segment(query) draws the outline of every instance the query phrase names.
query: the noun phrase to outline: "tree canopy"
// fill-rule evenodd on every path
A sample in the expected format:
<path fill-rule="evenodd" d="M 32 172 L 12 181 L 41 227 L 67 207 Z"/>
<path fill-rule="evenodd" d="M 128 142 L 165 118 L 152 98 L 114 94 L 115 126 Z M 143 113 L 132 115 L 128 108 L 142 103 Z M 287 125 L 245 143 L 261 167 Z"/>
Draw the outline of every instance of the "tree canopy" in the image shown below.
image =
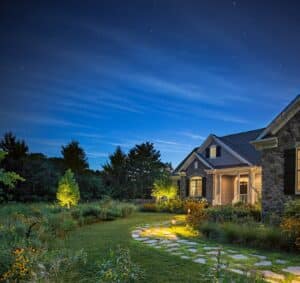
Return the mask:
<path fill-rule="evenodd" d="M 62 154 L 65 166 L 70 169 L 77 174 L 81 173 L 88 169 L 89 167 L 87 160 L 87 158 L 84 149 L 79 146 L 79 142 L 75 141 L 71 141 L 70 143 L 65 146 L 62 146 L 61 154 Z"/>

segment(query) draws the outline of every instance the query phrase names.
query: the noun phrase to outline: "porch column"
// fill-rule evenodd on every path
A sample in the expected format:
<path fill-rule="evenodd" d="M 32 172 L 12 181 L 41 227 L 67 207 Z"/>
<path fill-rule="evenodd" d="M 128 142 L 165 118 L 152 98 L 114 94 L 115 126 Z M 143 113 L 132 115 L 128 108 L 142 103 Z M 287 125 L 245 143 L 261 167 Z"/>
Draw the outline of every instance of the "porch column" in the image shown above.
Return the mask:
<path fill-rule="evenodd" d="M 222 202 L 222 174 L 220 174 L 219 177 L 219 185 L 218 183 L 219 187 L 219 191 L 218 189 L 219 195 L 219 203 L 221 206 Z"/>
<path fill-rule="evenodd" d="M 212 200 L 212 204 L 215 205 L 218 203 L 217 198 L 217 176 L 215 172 L 213 175 L 213 185 Z"/>
<path fill-rule="evenodd" d="M 238 203 L 240 200 L 240 172 L 238 172 L 237 179 L 237 192 L 236 199 Z"/>
<path fill-rule="evenodd" d="M 247 199 L 247 203 L 250 203 L 251 205 L 252 201 L 252 179 L 253 181 L 252 174 L 252 170 L 250 169 L 248 173 L 248 186 Z"/>
<path fill-rule="evenodd" d="M 250 185 L 251 197 L 251 204 L 254 204 L 256 202 L 257 194 L 255 183 L 255 170 L 252 169 L 250 173 L 250 177 L 251 176 L 249 181 Z"/>

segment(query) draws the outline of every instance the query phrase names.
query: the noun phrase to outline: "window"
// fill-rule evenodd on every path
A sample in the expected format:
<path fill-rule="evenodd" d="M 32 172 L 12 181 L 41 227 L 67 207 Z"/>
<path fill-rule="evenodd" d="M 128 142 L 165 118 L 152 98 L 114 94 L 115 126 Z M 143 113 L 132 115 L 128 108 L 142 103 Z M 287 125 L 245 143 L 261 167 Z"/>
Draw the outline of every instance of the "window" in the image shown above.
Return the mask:
<path fill-rule="evenodd" d="M 240 193 L 240 201 L 244 203 L 247 203 L 248 185 L 248 180 L 247 182 L 246 178 L 241 178 L 239 191 Z"/>
<path fill-rule="evenodd" d="M 198 161 L 195 161 L 194 164 L 194 169 L 198 169 Z"/>
<path fill-rule="evenodd" d="M 197 178 L 193 177 L 195 178 L 191 178 L 190 183 L 190 195 L 191 197 L 195 197 L 202 196 L 202 177 L 195 177 Z"/>
<path fill-rule="evenodd" d="M 216 158 L 217 154 L 217 147 L 215 145 L 211 145 L 213 146 L 210 146 L 210 158 Z"/>
<path fill-rule="evenodd" d="M 295 192 L 296 194 L 300 194 L 300 148 L 297 148 L 296 151 L 296 185 Z"/>

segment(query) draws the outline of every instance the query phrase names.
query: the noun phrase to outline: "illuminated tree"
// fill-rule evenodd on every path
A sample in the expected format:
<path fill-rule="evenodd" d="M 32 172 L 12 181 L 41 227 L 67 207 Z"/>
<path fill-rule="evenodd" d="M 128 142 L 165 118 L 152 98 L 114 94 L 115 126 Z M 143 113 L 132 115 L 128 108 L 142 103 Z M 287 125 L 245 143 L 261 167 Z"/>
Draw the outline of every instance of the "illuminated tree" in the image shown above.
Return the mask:
<path fill-rule="evenodd" d="M 72 204 L 74 206 L 78 204 L 78 202 L 80 199 L 80 194 L 79 187 L 74 177 L 74 175 L 70 168 L 65 173 L 63 177 L 60 179 L 57 194 L 57 198 L 61 206 L 67 206 L 69 209 Z"/>
<path fill-rule="evenodd" d="M 173 185 L 171 179 L 167 178 L 160 178 L 162 179 L 157 179 L 154 183 L 154 188 L 153 188 L 151 196 L 155 197 L 157 202 L 161 202 L 160 201 L 165 199 L 166 200 L 175 199 L 177 195 L 177 190 L 176 186 Z"/>
<path fill-rule="evenodd" d="M 0 182 L 9 187 L 10 188 L 14 188 L 17 182 L 20 181 L 24 181 L 26 180 L 16 173 L 11 171 L 8 172 L 6 171 L 2 168 L 0 168 Z M 3 160 L 7 153 L 3 151 L 0 150 L 0 162 Z"/>

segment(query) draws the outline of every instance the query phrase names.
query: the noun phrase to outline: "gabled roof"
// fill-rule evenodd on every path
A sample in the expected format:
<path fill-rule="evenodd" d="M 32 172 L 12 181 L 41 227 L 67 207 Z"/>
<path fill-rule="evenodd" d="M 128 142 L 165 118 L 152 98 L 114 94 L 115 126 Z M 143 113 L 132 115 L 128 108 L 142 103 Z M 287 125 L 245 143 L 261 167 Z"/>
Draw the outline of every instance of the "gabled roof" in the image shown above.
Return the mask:
<path fill-rule="evenodd" d="M 283 110 L 280 114 L 276 116 L 260 135 L 254 140 L 252 141 L 257 141 L 261 140 L 270 135 L 274 135 L 296 114 L 300 111 L 300 95 L 297 95 Z"/>
<path fill-rule="evenodd" d="M 251 141 L 255 140 L 264 130 L 264 128 L 260 128 L 262 129 L 258 129 L 245 132 L 242 132 L 234 134 L 218 137 L 219 139 L 242 157 L 252 164 L 256 165 L 260 164 L 260 152 L 258 152 L 250 142 Z"/>
<path fill-rule="evenodd" d="M 256 151 L 253 145 L 250 144 L 250 141 L 254 140 L 265 128 L 260 129 L 228 135 L 219 137 L 213 134 L 209 135 L 202 145 L 193 149 L 179 165 L 175 168 L 174 172 L 175 174 L 183 168 L 185 164 L 189 161 L 192 156 L 196 156 L 207 168 L 215 169 L 228 167 L 229 165 L 224 166 L 220 165 L 216 166 L 212 165 L 206 157 L 199 153 L 199 151 L 204 150 L 207 145 L 212 141 L 214 141 L 225 149 L 237 158 L 241 162 L 233 165 L 233 167 L 255 165 L 260 165 L 260 152 Z"/>
<path fill-rule="evenodd" d="M 194 156 L 198 158 L 208 169 L 213 169 L 213 167 L 211 163 L 201 154 L 198 152 L 196 151 L 201 147 L 197 147 L 195 148 L 194 148 L 178 166 L 174 169 L 173 174 L 175 173 L 175 174 L 182 169 L 183 166 L 189 159 L 190 158 Z"/>

